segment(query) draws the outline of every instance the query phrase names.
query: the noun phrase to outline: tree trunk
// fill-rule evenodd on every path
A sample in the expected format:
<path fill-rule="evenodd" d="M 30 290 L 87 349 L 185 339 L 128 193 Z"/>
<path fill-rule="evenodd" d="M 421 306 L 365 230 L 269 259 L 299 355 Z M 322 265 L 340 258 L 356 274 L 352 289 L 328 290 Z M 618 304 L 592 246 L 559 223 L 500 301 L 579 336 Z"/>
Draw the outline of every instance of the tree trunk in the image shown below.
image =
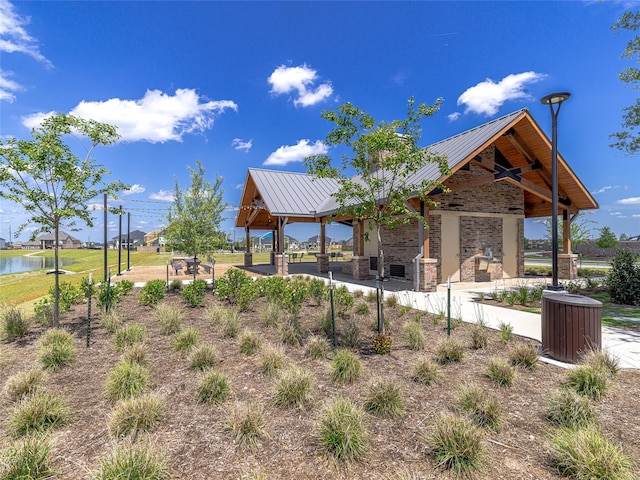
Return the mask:
<path fill-rule="evenodd" d="M 54 233 L 54 276 L 55 278 L 54 295 L 53 322 L 53 327 L 58 329 L 59 325 L 59 298 L 60 294 L 59 281 L 59 248 L 58 244 L 59 240 L 59 230 L 56 226 Z"/>
<path fill-rule="evenodd" d="M 385 334 L 384 309 L 384 283 L 383 285 L 385 271 L 384 262 L 384 255 L 381 234 L 381 226 L 377 224 L 376 229 L 378 248 L 378 281 L 377 283 L 379 288 L 378 307 L 378 332 L 381 336 Z"/>

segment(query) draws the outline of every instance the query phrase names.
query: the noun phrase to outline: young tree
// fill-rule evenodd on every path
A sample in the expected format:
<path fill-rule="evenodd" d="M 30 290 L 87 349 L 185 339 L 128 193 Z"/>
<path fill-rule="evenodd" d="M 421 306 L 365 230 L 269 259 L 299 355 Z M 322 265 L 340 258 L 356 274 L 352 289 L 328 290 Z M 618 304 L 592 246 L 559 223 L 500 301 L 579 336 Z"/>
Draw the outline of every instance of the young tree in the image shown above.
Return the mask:
<path fill-rule="evenodd" d="M 347 146 L 351 151 L 351 155 L 345 154 L 342 159 L 342 168 L 333 167 L 329 155 L 318 155 L 309 157 L 304 161 L 310 174 L 319 178 L 335 178 L 341 187 L 333 194 L 338 206 L 335 216 L 347 215 L 359 220 L 367 221 L 376 235 L 378 247 L 378 277 L 384 279 L 384 246 L 381 231 L 383 226 L 391 228 L 407 223 L 412 219 L 421 219 L 420 215 L 407 204 L 408 198 L 417 198 L 429 204 L 433 203 L 427 195 L 432 189 L 443 186 L 432 180 L 413 181 L 411 177 L 429 162 L 434 162 L 442 175 L 449 174 L 449 169 L 445 159 L 434 155 L 417 145 L 422 133 L 421 122 L 425 117 L 430 117 L 439 110 L 442 100 L 438 99 L 434 105 L 428 106 L 423 103 L 416 106 L 414 99 L 409 98 L 406 119 L 377 123 L 373 116 L 350 103 L 346 103 L 331 111 L 323 111 L 321 116 L 335 125 L 324 141 L 329 146 Z M 379 297 L 378 333 L 384 334 L 383 294 Z"/>
<path fill-rule="evenodd" d="M 223 213 L 227 205 L 223 200 L 222 177 L 217 176 L 213 185 L 204 178 L 205 170 L 198 160 L 196 169 L 189 167 L 191 182 L 191 187 L 184 192 L 180 187 L 176 178 L 174 192 L 174 201 L 170 208 L 166 218 L 168 225 L 166 233 L 167 241 L 174 248 L 194 257 L 194 263 L 197 259 L 198 255 L 209 254 L 219 245 L 225 241 L 224 233 L 220 231 L 220 224 L 223 219 Z M 195 278 L 196 270 L 194 266 L 194 280 Z"/>
<path fill-rule="evenodd" d="M 589 226 L 597 223 L 585 214 L 580 213 L 571 221 L 570 228 L 570 237 L 572 246 L 577 246 L 586 242 L 591 239 L 592 228 Z M 551 217 L 546 217 L 538 222 L 545 226 L 545 240 L 551 241 L 552 235 L 551 236 L 552 228 Z M 562 226 L 559 222 L 558 229 L 558 238 L 562 238 Z"/>
<path fill-rule="evenodd" d="M 600 236 L 596 243 L 599 248 L 613 248 L 617 246 L 618 241 L 616 236 L 611 229 L 607 226 L 600 229 Z"/>
<path fill-rule="evenodd" d="M 20 204 L 30 216 L 30 220 L 19 227 L 16 236 L 28 225 L 38 225 L 29 238 L 32 242 L 39 233 L 54 232 L 54 267 L 55 271 L 54 326 L 59 326 L 59 233 L 62 226 L 74 229 L 79 222 L 93 227 L 92 212 L 85 207 L 86 202 L 101 194 L 114 194 L 128 187 L 119 181 L 104 183 L 103 178 L 111 172 L 90 158 L 95 146 L 113 144 L 119 137 L 113 126 L 64 114 L 57 114 L 44 120 L 41 125 L 32 130 L 32 140 L 0 139 L 0 196 Z M 67 135 L 78 136 L 86 154 L 82 160 L 76 156 L 64 140 Z"/>
<path fill-rule="evenodd" d="M 637 154 L 640 150 L 640 132 L 637 130 L 640 125 L 640 97 L 635 102 L 635 103 L 623 109 L 623 115 L 622 130 L 609 136 L 614 141 L 610 146 L 614 147 L 630 155 Z M 634 12 L 625 12 L 611 29 L 615 31 L 619 31 L 623 30 L 634 33 L 640 29 L 640 11 Z M 629 67 L 618 74 L 621 81 L 631 85 L 634 90 L 640 90 L 640 68 L 636 67 Z M 626 59 L 635 59 L 636 63 L 640 62 L 640 37 L 636 35 L 628 41 L 626 48 L 621 56 Z"/>

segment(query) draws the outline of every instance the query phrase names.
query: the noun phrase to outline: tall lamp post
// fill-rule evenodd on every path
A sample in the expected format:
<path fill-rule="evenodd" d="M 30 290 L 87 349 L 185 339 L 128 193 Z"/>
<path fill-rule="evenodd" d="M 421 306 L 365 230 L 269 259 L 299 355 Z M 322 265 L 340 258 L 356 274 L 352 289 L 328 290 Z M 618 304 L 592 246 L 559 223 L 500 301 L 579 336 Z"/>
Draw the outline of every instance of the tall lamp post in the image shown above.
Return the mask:
<path fill-rule="evenodd" d="M 541 103 L 549 106 L 552 119 L 552 228 L 552 284 L 549 290 L 562 290 L 558 283 L 558 175 L 557 152 L 557 119 L 562 103 L 568 99 L 572 95 L 568 92 L 552 93 L 541 98 Z"/>

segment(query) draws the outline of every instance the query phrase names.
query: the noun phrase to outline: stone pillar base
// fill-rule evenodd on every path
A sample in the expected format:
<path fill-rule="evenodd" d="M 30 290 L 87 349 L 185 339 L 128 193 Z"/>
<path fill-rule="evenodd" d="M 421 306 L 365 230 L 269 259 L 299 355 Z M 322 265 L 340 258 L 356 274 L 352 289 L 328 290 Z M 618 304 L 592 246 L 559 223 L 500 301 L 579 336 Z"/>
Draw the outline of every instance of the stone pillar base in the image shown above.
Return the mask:
<path fill-rule="evenodd" d="M 438 278 L 437 280 L 438 264 L 438 260 L 433 258 L 422 258 L 420 261 L 420 291 L 425 292 L 435 292 L 437 288 Z"/>
<path fill-rule="evenodd" d="M 270 251 L 270 265 L 275 265 L 275 253 L 274 251 Z"/>
<path fill-rule="evenodd" d="M 329 254 L 316 254 L 316 258 L 317 260 L 316 264 L 317 268 L 317 272 L 322 273 L 327 273 L 329 270 Z"/>
<path fill-rule="evenodd" d="M 275 262 L 275 270 L 276 274 L 281 276 L 288 275 L 288 258 L 287 254 L 276 253 L 274 256 Z"/>
<path fill-rule="evenodd" d="M 353 278 L 357 280 L 364 280 L 370 278 L 369 267 L 370 261 L 368 256 L 353 256 L 352 263 L 353 267 L 352 270 Z"/>
<path fill-rule="evenodd" d="M 558 254 L 558 278 L 565 280 L 573 280 L 578 278 L 578 254 Z"/>
<path fill-rule="evenodd" d="M 245 252 L 244 257 L 244 266 L 246 267 L 250 267 L 253 265 L 252 262 L 252 258 L 253 254 L 250 252 Z"/>

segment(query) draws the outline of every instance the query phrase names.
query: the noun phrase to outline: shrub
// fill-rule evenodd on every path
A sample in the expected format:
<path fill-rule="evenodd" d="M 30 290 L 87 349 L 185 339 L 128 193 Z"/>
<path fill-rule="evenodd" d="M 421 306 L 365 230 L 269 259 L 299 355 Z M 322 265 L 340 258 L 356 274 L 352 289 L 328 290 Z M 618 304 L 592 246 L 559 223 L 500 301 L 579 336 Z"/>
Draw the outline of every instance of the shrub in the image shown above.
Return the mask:
<path fill-rule="evenodd" d="M 126 362 L 135 363 L 142 366 L 147 366 L 147 346 L 143 343 L 135 343 L 124 351 L 123 356 L 123 361 Z"/>
<path fill-rule="evenodd" d="M 281 306 L 277 303 L 273 303 L 269 302 L 266 306 L 261 312 L 261 316 L 263 321 L 266 326 L 271 327 L 277 326 L 280 320 L 282 310 Z"/>
<path fill-rule="evenodd" d="M 95 480 L 161 480 L 169 478 L 169 470 L 165 460 L 166 456 L 156 451 L 146 443 L 126 443 L 123 445 L 116 446 L 110 458 L 103 459 L 100 463 L 100 469 L 95 475 Z"/>
<path fill-rule="evenodd" d="M 198 279 L 193 281 L 189 284 L 183 287 L 180 293 L 181 298 L 191 307 L 195 307 L 203 304 L 204 302 L 206 290 L 206 281 Z"/>
<path fill-rule="evenodd" d="M 361 362 L 357 355 L 346 349 L 340 349 L 336 351 L 332 364 L 332 368 L 331 375 L 334 380 L 343 383 L 351 383 L 360 376 L 362 368 Z"/>
<path fill-rule="evenodd" d="M 284 292 L 286 284 L 289 282 L 289 279 L 281 276 L 272 276 L 268 277 L 263 277 L 256 280 L 259 294 L 266 297 L 268 303 L 275 303 L 280 302 Z"/>
<path fill-rule="evenodd" d="M 164 280 L 156 279 L 147 282 L 142 288 L 139 295 L 138 299 L 143 305 L 152 306 L 157 304 L 164 298 L 167 286 Z"/>
<path fill-rule="evenodd" d="M 70 409 L 66 406 L 61 397 L 52 393 L 45 391 L 38 391 L 32 395 L 24 398 L 14 406 L 14 409 L 8 414 L 8 426 L 12 433 L 17 436 L 35 432 L 40 432 L 52 429 L 59 425 L 66 424 L 70 417 Z"/>
<path fill-rule="evenodd" d="M 182 321 L 184 318 L 184 314 L 181 308 L 171 305 L 161 303 L 156 306 L 155 311 L 155 316 L 159 323 L 162 333 L 166 335 L 174 334 L 180 331 Z"/>
<path fill-rule="evenodd" d="M 51 326 L 53 323 L 53 305 L 50 298 L 46 297 L 37 301 L 34 306 L 35 321 L 41 325 L 47 327 Z"/>
<path fill-rule="evenodd" d="M 29 396 L 42 389 L 44 385 L 45 375 L 43 371 L 35 367 L 11 376 L 7 378 L 4 389 L 7 395 L 12 401 L 17 401 Z"/>
<path fill-rule="evenodd" d="M 117 308 L 111 308 L 108 310 L 103 310 L 100 314 L 100 323 L 105 330 L 109 335 L 115 334 L 122 326 L 124 322 L 122 316 Z"/>
<path fill-rule="evenodd" d="M 133 323 L 115 332 L 114 345 L 117 350 L 121 351 L 137 343 L 143 342 L 146 334 L 146 329 L 145 325 L 138 323 Z"/>
<path fill-rule="evenodd" d="M 309 283 L 308 288 L 309 296 L 313 299 L 315 304 L 319 306 L 323 304 L 327 297 L 327 288 L 323 280 L 316 278 L 312 278 Z"/>
<path fill-rule="evenodd" d="M 429 385 L 433 383 L 443 375 L 438 364 L 425 357 L 420 357 L 416 362 L 414 369 L 413 377 L 414 381 L 427 385 Z"/>
<path fill-rule="evenodd" d="M 367 391 L 365 395 L 364 406 L 365 410 L 379 416 L 396 416 L 405 413 L 405 402 L 400 389 L 392 379 L 379 378 L 372 381 L 367 387 Z"/>
<path fill-rule="evenodd" d="M 512 347 L 509 352 L 509 358 L 512 365 L 521 367 L 528 370 L 532 370 L 536 368 L 539 359 L 538 350 L 536 346 L 532 344 L 519 343 Z"/>
<path fill-rule="evenodd" d="M 200 334 L 195 328 L 190 327 L 178 333 L 174 336 L 171 347 L 173 351 L 181 353 L 191 351 L 196 345 L 199 339 Z"/>
<path fill-rule="evenodd" d="M 198 401 L 202 403 L 207 403 L 211 405 L 217 405 L 223 402 L 230 394 L 230 388 L 228 380 L 226 376 L 214 370 L 210 370 L 205 372 L 201 379 L 197 389 Z"/>
<path fill-rule="evenodd" d="M 109 423 L 109 428 L 113 436 L 118 436 L 131 434 L 135 437 L 138 433 L 151 430 L 164 419 L 166 408 L 164 401 L 156 394 L 151 393 L 140 396 L 136 398 L 125 399 L 118 404 L 112 414 Z"/>
<path fill-rule="evenodd" d="M 327 340 L 324 338 L 316 336 L 312 336 L 308 341 L 305 348 L 305 356 L 314 359 L 322 359 L 327 358 L 329 352 L 331 348 Z"/>
<path fill-rule="evenodd" d="M 388 335 L 376 334 L 373 339 L 372 343 L 372 347 L 375 352 L 382 355 L 390 354 L 392 346 L 392 338 Z"/>
<path fill-rule="evenodd" d="M 282 372 L 275 385 L 276 392 L 274 402 L 276 405 L 284 407 L 293 406 L 301 408 L 311 400 L 314 384 L 314 375 L 309 371 L 297 366 L 293 366 Z"/>
<path fill-rule="evenodd" d="M 640 305 L 640 269 L 635 264 L 636 256 L 627 250 L 618 249 L 611 263 L 611 267 L 606 280 L 607 287 L 612 300 L 617 303 L 628 305 Z"/>
<path fill-rule="evenodd" d="M 52 447 L 46 436 L 42 435 L 29 435 L 21 439 L 11 442 L 3 452 L 0 457 L 0 477 L 4 480 L 39 480 L 53 477 L 56 473 L 51 466 L 50 454 Z"/>
<path fill-rule="evenodd" d="M 341 286 L 334 289 L 333 295 L 335 310 L 336 315 L 343 317 L 347 316 L 351 309 L 354 303 L 353 296 L 349 292 L 346 286 Z"/>
<path fill-rule="evenodd" d="M 189 362 L 192 369 L 203 371 L 213 367 L 217 363 L 218 357 L 218 352 L 215 346 L 204 344 L 195 348 L 191 353 L 189 357 Z"/>
<path fill-rule="evenodd" d="M 476 385 L 471 385 L 461 389 L 458 395 L 458 402 L 460 411 L 468 415 L 473 422 L 480 427 L 495 431 L 499 430 L 501 425 L 501 412 L 499 404 L 496 399 L 489 395 L 480 387 Z"/>
<path fill-rule="evenodd" d="M 611 378 L 616 376 L 620 368 L 619 363 L 619 359 L 610 352 L 601 350 L 596 348 L 590 348 L 581 355 L 580 362 L 582 364 L 587 365 L 604 370 Z"/>
<path fill-rule="evenodd" d="M 279 346 L 275 346 L 268 343 L 262 350 L 260 360 L 261 371 L 267 375 L 272 376 L 286 364 L 286 356 L 283 348 Z"/>
<path fill-rule="evenodd" d="M 442 364 L 463 361 L 465 348 L 463 344 L 456 340 L 451 338 L 448 338 L 440 342 L 436 348 L 435 354 L 438 362 Z"/>
<path fill-rule="evenodd" d="M 180 279 L 174 279 L 170 282 L 169 287 L 169 291 L 181 291 L 184 286 L 183 281 Z"/>
<path fill-rule="evenodd" d="M 281 300 L 283 307 L 292 315 L 297 317 L 299 314 L 303 303 L 308 297 L 308 290 L 306 284 L 300 281 L 291 281 L 286 284 Z"/>
<path fill-rule="evenodd" d="M 108 373 L 106 385 L 106 395 L 111 400 L 120 400 L 138 396 L 146 392 L 149 386 L 150 380 L 150 375 L 148 369 L 136 363 L 128 362 L 124 361 L 117 364 Z"/>
<path fill-rule="evenodd" d="M 10 342 L 16 339 L 24 336 L 28 333 L 29 323 L 23 314 L 22 311 L 15 307 L 11 306 L 3 309 L 0 313 L 0 329 L 4 340 Z"/>
<path fill-rule="evenodd" d="M 234 434 L 236 440 L 249 446 L 254 449 L 258 447 L 259 438 L 263 435 L 266 426 L 262 407 L 254 403 L 236 402 L 229 407 L 226 412 L 226 429 Z"/>
<path fill-rule="evenodd" d="M 560 475 L 569 476 L 580 479 L 624 480 L 635 479 L 636 466 L 619 445 L 605 438 L 595 427 L 591 426 L 578 430 L 562 429 L 552 438 L 552 452 L 554 464 Z"/>
<path fill-rule="evenodd" d="M 76 352 L 76 348 L 74 340 L 71 334 L 61 329 L 49 329 L 40 340 L 38 348 L 38 357 L 41 364 L 45 369 L 56 370 L 62 366 L 71 365 L 75 358 Z"/>
<path fill-rule="evenodd" d="M 513 330 L 513 328 L 511 324 L 504 322 L 500 322 L 499 327 L 499 336 L 502 341 L 506 343 L 510 341 L 512 336 Z"/>
<path fill-rule="evenodd" d="M 258 290 L 256 286 L 254 280 L 249 282 L 245 283 L 241 286 L 240 291 L 237 296 L 237 301 L 238 309 L 242 312 L 248 311 L 251 304 L 255 301 L 258 296 Z"/>
<path fill-rule="evenodd" d="M 355 310 L 354 310 L 356 314 L 361 315 L 365 315 L 369 313 L 369 307 L 366 303 L 362 302 L 360 302 L 356 305 Z"/>
<path fill-rule="evenodd" d="M 512 385 L 516 375 L 516 369 L 510 365 L 510 363 L 503 359 L 494 357 L 489 360 L 486 369 L 486 375 L 500 386 L 507 387 Z"/>
<path fill-rule="evenodd" d="M 407 322 L 403 327 L 402 333 L 404 338 L 408 345 L 411 350 L 421 350 L 425 348 L 425 336 L 421 324 L 417 322 Z"/>
<path fill-rule="evenodd" d="M 367 451 L 367 429 L 364 411 L 356 406 L 352 401 L 346 398 L 336 397 L 328 402 L 321 413 L 318 426 L 320 443 L 324 449 L 338 461 L 359 460 Z"/>
<path fill-rule="evenodd" d="M 236 268 L 231 268 L 218 280 L 217 280 L 215 285 L 216 291 L 219 297 L 227 300 L 232 304 L 238 304 L 238 296 L 241 291 L 243 285 L 254 281 L 244 271 Z"/>
<path fill-rule="evenodd" d="M 223 319 L 222 332 L 224 337 L 231 338 L 235 338 L 239 332 L 240 324 L 240 316 L 238 311 L 233 310 L 228 312 L 227 316 Z"/>
<path fill-rule="evenodd" d="M 293 315 L 289 315 L 279 326 L 279 333 L 280 339 L 284 344 L 296 346 L 301 344 L 304 337 L 304 333 L 302 327 L 298 318 Z"/>
<path fill-rule="evenodd" d="M 546 417 L 552 422 L 562 427 L 570 428 L 574 429 L 584 427 L 592 423 L 596 419 L 596 414 L 595 410 L 587 398 L 570 389 L 562 388 L 553 392 L 548 400 L 546 408 Z"/>
<path fill-rule="evenodd" d="M 262 340 L 261 336 L 257 333 L 248 330 L 244 330 L 240 335 L 237 341 L 238 347 L 240 352 L 246 355 L 252 355 L 259 351 L 262 344 Z"/>
<path fill-rule="evenodd" d="M 427 441 L 431 448 L 437 464 L 451 470 L 457 475 L 469 474 L 481 468 L 484 452 L 482 441 L 482 432 L 468 419 L 450 415 L 444 415 L 436 419 L 433 430 Z"/>
<path fill-rule="evenodd" d="M 601 399 L 608 387 L 609 381 L 609 377 L 607 372 L 601 368 L 588 365 L 578 365 L 573 369 L 569 370 L 567 376 L 567 384 L 579 394 L 585 395 L 597 400 Z"/>

